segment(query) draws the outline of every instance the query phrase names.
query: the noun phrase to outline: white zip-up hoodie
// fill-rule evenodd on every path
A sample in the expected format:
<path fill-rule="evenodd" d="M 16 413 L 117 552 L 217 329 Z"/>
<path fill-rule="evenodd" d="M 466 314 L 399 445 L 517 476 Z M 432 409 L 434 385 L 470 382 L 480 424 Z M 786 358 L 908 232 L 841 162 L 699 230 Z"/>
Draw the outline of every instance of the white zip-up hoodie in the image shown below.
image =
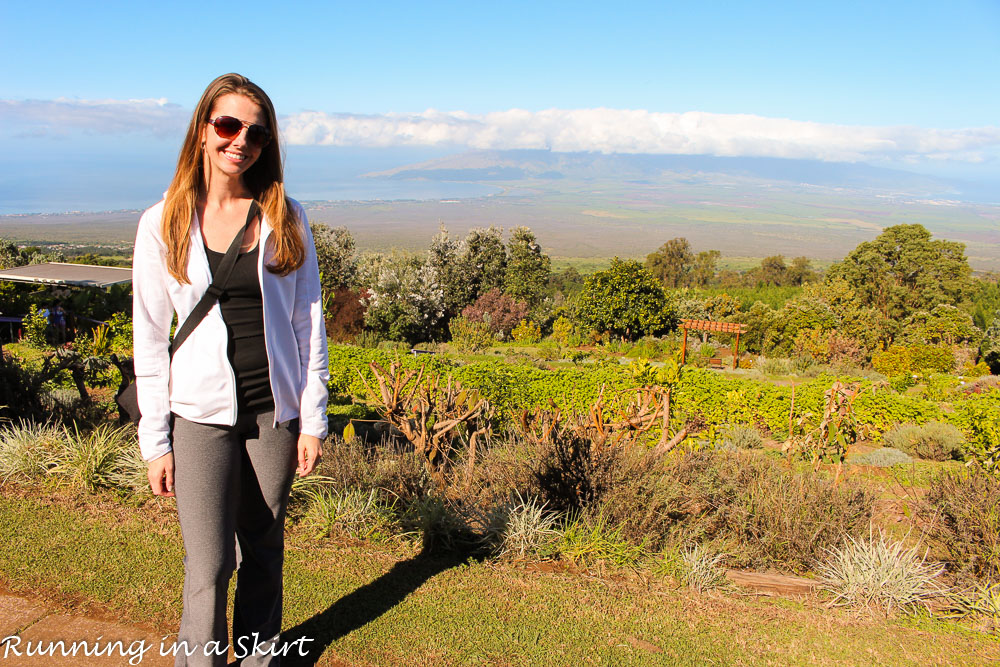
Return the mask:
<path fill-rule="evenodd" d="M 142 415 L 138 430 L 141 455 L 148 462 L 170 452 L 170 412 L 194 422 L 233 426 L 237 417 L 235 376 L 227 355 L 227 330 L 217 302 L 170 360 L 168 351 L 171 322 L 176 310 L 179 328 L 198 302 L 211 282 L 211 273 L 201 236 L 199 218 L 194 214 L 187 271 L 190 284 L 180 284 L 166 269 L 166 247 L 160 231 L 164 200 L 144 212 L 138 226 L 133 262 L 133 346 L 139 405 Z M 302 224 L 306 253 L 302 267 L 282 277 L 264 268 L 274 254 L 273 243 L 268 243 L 272 228 L 262 214 L 258 271 L 262 291 L 264 330 L 271 388 L 275 405 L 275 424 L 298 418 L 300 432 L 323 439 L 327 436 L 328 356 L 316 252 L 303 208 L 290 199 L 295 215 Z"/>

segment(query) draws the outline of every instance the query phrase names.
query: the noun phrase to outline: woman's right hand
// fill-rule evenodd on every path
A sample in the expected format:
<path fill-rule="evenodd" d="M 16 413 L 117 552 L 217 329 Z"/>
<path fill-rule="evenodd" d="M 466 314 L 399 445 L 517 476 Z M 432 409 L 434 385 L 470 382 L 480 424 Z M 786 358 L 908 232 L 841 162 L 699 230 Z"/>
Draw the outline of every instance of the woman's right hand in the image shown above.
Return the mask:
<path fill-rule="evenodd" d="M 173 491 L 174 485 L 174 464 L 172 451 L 148 463 L 147 474 L 153 494 L 159 496 L 172 497 L 175 495 Z"/>

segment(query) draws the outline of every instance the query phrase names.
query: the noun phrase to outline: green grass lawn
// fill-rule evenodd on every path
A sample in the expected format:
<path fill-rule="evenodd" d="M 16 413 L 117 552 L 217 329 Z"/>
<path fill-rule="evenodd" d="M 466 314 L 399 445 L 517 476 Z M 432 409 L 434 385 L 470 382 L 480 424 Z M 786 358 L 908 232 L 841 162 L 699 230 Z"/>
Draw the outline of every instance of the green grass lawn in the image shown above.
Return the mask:
<path fill-rule="evenodd" d="M 306 635 L 323 652 L 318 664 L 451 665 L 871 664 L 987 664 L 1000 659 L 1000 642 L 955 624 L 923 619 L 878 619 L 825 608 L 817 599 L 798 602 L 731 593 L 699 595 L 632 572 L 610 572 L 598 577 L 557 566 L 523 566 L 462 560 L 454 556 L 419 556 L 410 547 L 316 541 L 299 528 L 290 529 L 286 561 L 285 624 L 287 641 Z M 180 617 L 183 550 L 171 502 L 124 503 L 107 495 L 79 495 L 53 488 L 23 488 L 7 484 L 0 499 L 0 583 L 13 591 L 40 595 L 80 611 L 97 611 L 165 633 L 175 632 Z"/>

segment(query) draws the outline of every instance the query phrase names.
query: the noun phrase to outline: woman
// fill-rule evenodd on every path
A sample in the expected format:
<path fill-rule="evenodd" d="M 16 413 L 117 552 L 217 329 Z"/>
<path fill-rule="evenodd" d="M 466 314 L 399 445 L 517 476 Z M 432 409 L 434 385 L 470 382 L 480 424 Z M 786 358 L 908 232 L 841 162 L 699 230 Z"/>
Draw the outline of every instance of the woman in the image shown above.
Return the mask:
<path fill-rule="evenodd" d="M 258 646 L 258 654 L 245 657 L 243 665 L 276 664 L 277 658 L 267 652 L 281 630 L 284 513 L 294 473 L 310 475 L 321 456 L 321 443 L 327 433 L 327 351 L 315 250 L 302 206 L 285 196 L 275 111 L 265 92 L 240 74 L 226 74 L 212 82 L 201 97 L 189 125 L 173 179 L 163 201 L 146 211 L 139 222 L 133 265 L 134 359 L 140 410 L 139 442 L 154 495 L 175 496 L 186 554 L 182 620 L 178 636 L 176 665 L 226 664 L 227 630 L 226 607 L 229 578 L 238 565 L 232 646 L 237 656 Z M 180 327 L 205 293 L 227 249 L 245 224 L 240 252 L 219 299 L 170 358 L 169 339 L 174 312 Z M 256 201 L 262 213 L 250 210 Z"/>

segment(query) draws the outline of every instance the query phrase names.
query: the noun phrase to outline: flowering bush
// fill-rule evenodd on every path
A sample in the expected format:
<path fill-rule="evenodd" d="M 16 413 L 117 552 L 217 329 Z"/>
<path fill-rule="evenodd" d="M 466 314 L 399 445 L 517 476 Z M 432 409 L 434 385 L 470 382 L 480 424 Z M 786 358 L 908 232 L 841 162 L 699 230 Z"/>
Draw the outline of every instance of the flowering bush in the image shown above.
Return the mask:
<path fill-rule="evenodd" d="M 503 293 L 499 289 L 495 288 L 483 294 L 472 304 L 463 309 L 462 315 L 467 321 L 485 323 L 498 340 L 503 340 L 508 338 L 515 327 L 528 315 L 528 305 L 523 301 L 519 301 Z"/>

